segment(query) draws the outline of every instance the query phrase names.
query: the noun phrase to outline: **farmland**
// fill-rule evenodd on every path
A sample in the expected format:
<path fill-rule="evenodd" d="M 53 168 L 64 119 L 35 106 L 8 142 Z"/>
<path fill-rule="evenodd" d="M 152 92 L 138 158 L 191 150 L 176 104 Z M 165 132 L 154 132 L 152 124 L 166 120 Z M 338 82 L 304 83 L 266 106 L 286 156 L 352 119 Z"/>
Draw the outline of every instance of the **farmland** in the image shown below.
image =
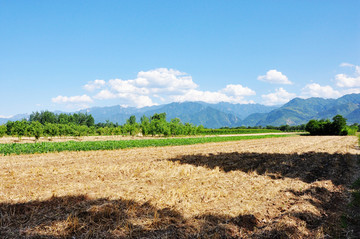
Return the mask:
<path fill-rule="evenodd" d="M 74 152 L 60 152 L 40 154 L 0 156 L 0 238 L 32 237 L 39 238 L 123 238 L 129 237 L 140 238 L 186 238 L 190 237 L 211 238 L 305 238 L 344 237 L 349 231 L 342 222 L 349 198 L 349 186 L 359 174 L 357 161 L 359 153 L 356 137 L 346 136 L 306 136 L 296 137 L 267 138 L 226 142 L 218 142 L 181 146 L 151 147 L 100 151 Z"/>
<path fill-rule="evenodd" d="M 15 143 L 9 144 L 0 144 L 0 154 L 4 155 L 13 154 L 24 154 L 43 153 L 69 151 L 82 151 L 105 150 L 110 150 L 131 148 L 152 147 L 199 144 L 201 143 L 220 142 L 254 139 L 293 136 L 290 134 L 260 134 L 256 135 L 238 136 L 214 137 L 197 137 L 175 138 L 160 138 L 156 139 L 152 138 L 148 138 L 140 140 L 106 140 L 77 142 L 73 141 L 55 142 L 27 143 L 19 144 Z"/>

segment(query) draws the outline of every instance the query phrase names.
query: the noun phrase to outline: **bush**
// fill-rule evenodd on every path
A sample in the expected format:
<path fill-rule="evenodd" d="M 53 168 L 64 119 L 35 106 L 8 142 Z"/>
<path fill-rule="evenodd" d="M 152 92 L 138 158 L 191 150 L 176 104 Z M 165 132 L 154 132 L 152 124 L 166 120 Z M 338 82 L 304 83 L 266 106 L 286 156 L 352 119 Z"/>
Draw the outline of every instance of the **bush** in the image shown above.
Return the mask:
<path fill-rule="evenodd" d="M 33 121 L 28 128 L 29 136 L 34 136 L 37 141 L 43 134 L 43 126 L 40 122 L 34 121 Z"/>
<path fill-rule="evenodd" d="M 0 137 L 6 136 L 5 135 L 7 131 L 7 129 L 6 125 L 0 125 Z"/>
<path fill-rule="evenodd" d="M 346 119 L 344 118 L 340 115 L 337 115 L 333 117 L 333 123 L 329 120 L 311 120 L 306 124 L 305 129 L 307 131 L 312 135 L 349 135 L 347 134 L 354 132 L 351 128 L 346 125 Z"/>
<path fill-rule="evenodd" d="M 350 126 L 346 126 L 346 129 L 348 133 L 348 135 L 356 135 L 357 130 L 358 132 L 358 127 L 357 125 L 354 125 Z"/>

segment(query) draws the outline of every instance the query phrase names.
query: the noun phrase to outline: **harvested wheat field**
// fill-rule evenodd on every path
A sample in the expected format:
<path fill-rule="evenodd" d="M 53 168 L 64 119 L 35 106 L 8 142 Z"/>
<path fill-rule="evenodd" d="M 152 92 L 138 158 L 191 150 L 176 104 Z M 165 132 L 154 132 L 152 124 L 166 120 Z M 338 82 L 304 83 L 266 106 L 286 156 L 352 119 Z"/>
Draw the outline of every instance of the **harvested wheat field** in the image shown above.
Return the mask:
<path fill-rule="evenodd" d="M 299 137 L 275 138 L 195 145 L 107 151 L 75 152 L 11 156 L 0 156 L 0 238 L 204 238 L 311 238 L 346 237 L 348 232 L 341 227 L 341 219 L 350 196 L 348 186 L 359 173 L 357 159 L 359 152 L 356 137 L 325 136 L 319 137 Z"/>

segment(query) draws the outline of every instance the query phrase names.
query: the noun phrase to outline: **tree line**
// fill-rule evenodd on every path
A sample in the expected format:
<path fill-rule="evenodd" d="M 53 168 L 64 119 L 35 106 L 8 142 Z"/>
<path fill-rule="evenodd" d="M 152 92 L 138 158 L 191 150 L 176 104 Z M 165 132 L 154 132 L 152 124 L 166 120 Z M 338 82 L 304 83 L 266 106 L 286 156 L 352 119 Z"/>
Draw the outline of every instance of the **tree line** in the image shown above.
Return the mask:
<path fill-rule="evenodd" d="M 315 120 L 315 119 L 311 120 L 306 124 L 305 128 L 310 134 L 311 135 L 355 135 L 359 128 L 358 129 L 358 124 L 350 125 L 352 126 L 347 126 L 347 124 L 346 120 L 343 116 L 339 115 L 337 115 L 332 118 L 332 122 L 328 119 Z"/>
<path fill-rule="evenodd" d="M 47 110 L 42 112 L 34 112 L 30 115 L 29 120 L 9 121 L 4 125 L 0 125 L 0 138 L 6 135 L 11 136 L 15 136 L 20 138 L 25 136 L 39 138 L 43 136 L 47 137 L 64 136 L 72 136 L 109 135 L 132 135 L 130 136 L 141 135 L 146 136 L 150 135 L 167 136 L 194 135 L 201 134 L 210 130 L 205 128 L 202 125 L 198 126 L 188 123 L 183 124 L 179 118 L 172 119 L 168 122 L 166 118 L 166 113 L 155 114 L 149 117 L 142 116 L 139 123 L 134 115 L 130 116 L 124 125 L 107 121 L 104 123 L 95 123 L 93 115 L 81 113 L 65 114 L 66 113 L 56 114 Z M 358 125 L 347 126 L 345 118 L 340 115 L 336 115 L 332 120 L 310 120 L 307 124 L 292 126 L 286 125 L 261 127 L 263 126 L 247 127 L 243 126 L 234 128 L 223 127 L 222 130 L 255 129 L 280 130 L 285 132 L 296 131 L 307 131 L 312 135 L 354 135 L 358 130 Z"/>
<path fill-rule="evenodd" d="M 187 135 L 196 135 L 204 126 L 198 126 L 188 123 L 183 124 L 179 118 L 172 119 L 169 123 L 166 119 L 166 113 L 155 114 L 150 117 L 145 116 L 141 117 L 139 124 L 133 114 L 124 125 L 110 122 L 94 124 L 94 118 L 90 115 L 81 113 L 67 114 L 55 114 L 49 111 L 37 112 L 31 114 L 29 120 L 11 121 L 8 122 L 4 125 L 0 125 L 0 138 L 6 135 L 11 136 L 15 136 L 20 138 L 25 136 L 30 137 L 34 137 L 38 139 L 43 136 L 49 137 L 60 136 L 79 136 L 102 135 L 129 135 L 133 136 L 137 135 L 141 135 L 145 136 L 150 135 L 168 136 Z"/>

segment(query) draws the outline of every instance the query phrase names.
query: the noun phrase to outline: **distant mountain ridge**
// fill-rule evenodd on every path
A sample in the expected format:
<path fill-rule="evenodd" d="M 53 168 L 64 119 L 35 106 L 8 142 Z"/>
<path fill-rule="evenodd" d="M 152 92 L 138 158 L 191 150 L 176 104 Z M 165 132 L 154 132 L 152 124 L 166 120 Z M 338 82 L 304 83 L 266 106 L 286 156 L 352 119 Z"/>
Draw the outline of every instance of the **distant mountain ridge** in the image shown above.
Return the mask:
<path fill-rule="evenodd" d="M 250 115 L 243 120 L 242 124 L 246 126 L 263 126 L 270 125 L 277 126 L 286 124 L 293 125 L 305 124 L 312 119 L 330 119 L 336 115 L 339 114 L 347 118 L 347 124 L 360 123 L 360 94 L 351 94 L 335 99 L 312 98 L 306 99 L 295 98 L 281 107 L 263 115 Z"/>
<path fill-rule="evenodd" d="M 104 107 L 92 107 L 78 112 L 92 114 L 96 123 L 110 121 L 115 123 L 124 124 L 131 115 L 135 115 L 138 121 L 144 115 L 148 117 L 156 113 L 161 113 L 166 112 L 168 120 L 175 118 L 180 118 L 183 123 L 189 122 L 197 125 L 201 124 L 208 128 L 232 127 L 245 126 L 263 126 L 272 125 L 272 126 L 305 124 L 311 119 L 330 119 L 335 115 L 340 114 L 346 118 L 349 124 L 356 123 L 360 123 L 360 94 L 349 94 L 337 99 L 309 98 L 307 99 L 295 98 L 280 107 L 257 104 L 234 104 L 222 102 L 217 104 L 211 104 L 203 102 L 192 102 L 172 103 L 161 105 L 141 108 L 116 106 Z M 4 124 L 9 120 L 21 120 L 30 116 L 22 113 L 22 115 L 17 115 L 11 118 L 0 118 L 0 124 Z"/>
<path fill-rule="evenodd" d="M 142 108 L 137 108 L 131 107 L 125 108 L 120 106 L 104 107 L 93 107 L 79 112 L 92 114 L 96 122 L 104 122 L 107 120 L 121 124 L 125 123 L 128 118 L 132 115 L 135 115 L 138 121 L 144 115 L 148 117 L 156 113 L 161 113 L 166 112 L 168 120 L 175 118 L 180 118 L 183 123 L 189 122 L 198 125 L 203 125 L 209 128 L 232 127 L 241 126 L 242 119 L 255 112 L 261 112 L 266 113 L 278 107 L 259 105 L 261 104 L 233 104 L 227 103 L 211 104 L 203 102 L 192 102 L 174 103 L 176 102 L 168 104 Z"/>

